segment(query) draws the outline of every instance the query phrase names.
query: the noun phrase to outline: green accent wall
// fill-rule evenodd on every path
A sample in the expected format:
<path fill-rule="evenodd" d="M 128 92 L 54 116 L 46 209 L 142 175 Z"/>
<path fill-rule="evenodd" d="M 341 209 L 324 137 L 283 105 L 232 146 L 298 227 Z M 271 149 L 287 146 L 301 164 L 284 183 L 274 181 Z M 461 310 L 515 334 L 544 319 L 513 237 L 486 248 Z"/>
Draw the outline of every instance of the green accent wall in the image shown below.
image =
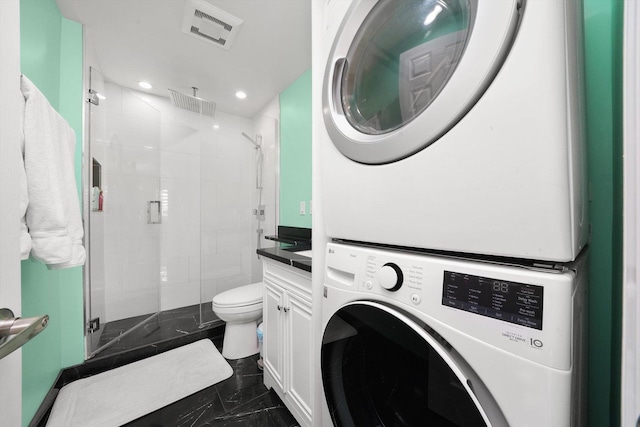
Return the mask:
<path fill-rule="evenodd" d="M 312 217 L 310 213 L 310 204 L 312 199 L 311 184 L 312 147 L 311 108 L 311 69 L 302 75 L 284 91 L 280 94 L 280 182 L 279 225 L 312 228 Z M 300 201 L 305 201 L 306 209 L 305 215 L 300 215 Z"/>
<path fill-rule="evenodd" d="M 622 145 L 621 126 L 622 0 L 584 0 L 586 96 L 587 106 L 587 136 L 590 197 L 591 237 L 590 243 L 589 332 L 589 379 L 588 383 L 589 407 L 589 426 L 595 427 L 618 426 L 620 406 L 620 353 L 621 305 L 620 298 L 622 285 L 621 272 L 621 249 L 622 189 L 621 178 L 622 164 L 621 149 Z"/>
<path fill-rule="evenodd" d="M 50 322 L 47 328 L 36 338 L 23 347 L 23 425 L 27 426 L 58 375 L 60 369 L 84 362 L 83 276 L 81 267 L 54 271 L 37 262 L 27 260 L 22 262 L 22 316 L 27 317 L 45 314 L 50 315 Z M 76 133 L 76 154 L 75 167 L 79 193 L 81 197 L 81 151 L 83 95 L 82 90 L 83 75 L 82 60 L 83 44 L 82 25 L 63 18 L 54 0 L 21 0 L 21 70 L 43 93 L 52 105 L 69 123 Z"/>

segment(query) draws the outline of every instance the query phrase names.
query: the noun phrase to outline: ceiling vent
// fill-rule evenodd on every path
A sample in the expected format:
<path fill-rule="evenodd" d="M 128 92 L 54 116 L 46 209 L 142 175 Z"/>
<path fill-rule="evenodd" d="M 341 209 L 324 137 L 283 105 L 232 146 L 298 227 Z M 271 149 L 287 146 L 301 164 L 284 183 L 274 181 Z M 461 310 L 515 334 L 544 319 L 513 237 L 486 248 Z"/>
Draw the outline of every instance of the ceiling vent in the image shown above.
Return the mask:
<path fill-rule="evenodd" d="M 182 30 L 186 33 L 225 49 L 230 49 L 233 42 L 236 37 L 243 22 L 244 21 L 202 0 L 187 0 L 182 25 Z"/>

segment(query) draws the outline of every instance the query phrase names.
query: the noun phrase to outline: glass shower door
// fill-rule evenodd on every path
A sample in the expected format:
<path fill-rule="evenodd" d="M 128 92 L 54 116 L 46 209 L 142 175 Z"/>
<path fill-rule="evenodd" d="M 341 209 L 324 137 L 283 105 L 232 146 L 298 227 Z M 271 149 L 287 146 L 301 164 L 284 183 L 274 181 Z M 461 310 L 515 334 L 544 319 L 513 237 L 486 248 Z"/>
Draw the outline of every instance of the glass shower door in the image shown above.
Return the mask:
<path fill-rule="evenodd" d="M 144 327 L 153 327 L 152 319 L 156 318 L 160 310 L 160 240 L 162 233 L 162 209 L 160 199 L 160 151 L 161 131 L 160 112 L 136 92 L 107 81 L 99 71 L 92 67 L 90 71 L 88 142 L 85 155 L 88 183 L 86 190 L 85 216 L 88 220 L 89 262 L 85 279 L 86 283 L 87 359 L 107 348 L 117 345 L 120 338 Z"/>

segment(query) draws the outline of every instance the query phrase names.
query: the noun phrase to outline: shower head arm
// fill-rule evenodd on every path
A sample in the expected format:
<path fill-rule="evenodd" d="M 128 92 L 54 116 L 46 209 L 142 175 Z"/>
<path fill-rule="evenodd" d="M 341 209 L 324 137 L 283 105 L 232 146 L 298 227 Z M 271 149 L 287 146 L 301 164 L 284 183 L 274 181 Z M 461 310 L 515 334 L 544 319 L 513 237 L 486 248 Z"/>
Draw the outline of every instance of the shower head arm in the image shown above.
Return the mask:
<path fill-rule="evenodd" d="M 242 136 L 243 136 L 247 139 L 254 145 L 256 150 L 260 148 L 260 143 L 252 138 L 247 134 L 244 132 L 242 132 Z"/>

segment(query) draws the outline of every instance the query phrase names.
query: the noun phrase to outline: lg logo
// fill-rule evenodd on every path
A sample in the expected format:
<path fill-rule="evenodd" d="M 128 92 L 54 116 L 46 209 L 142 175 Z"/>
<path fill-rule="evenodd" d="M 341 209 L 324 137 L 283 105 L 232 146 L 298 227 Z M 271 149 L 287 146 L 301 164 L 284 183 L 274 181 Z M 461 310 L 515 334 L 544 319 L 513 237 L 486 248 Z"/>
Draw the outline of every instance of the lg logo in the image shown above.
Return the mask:
<path fill-rule="evenodd" d="M 543 347 L 543 343 L 541 340 L 535 339 L 530 338 L 530 346 L 538 348 L 542 348 Z"/>

